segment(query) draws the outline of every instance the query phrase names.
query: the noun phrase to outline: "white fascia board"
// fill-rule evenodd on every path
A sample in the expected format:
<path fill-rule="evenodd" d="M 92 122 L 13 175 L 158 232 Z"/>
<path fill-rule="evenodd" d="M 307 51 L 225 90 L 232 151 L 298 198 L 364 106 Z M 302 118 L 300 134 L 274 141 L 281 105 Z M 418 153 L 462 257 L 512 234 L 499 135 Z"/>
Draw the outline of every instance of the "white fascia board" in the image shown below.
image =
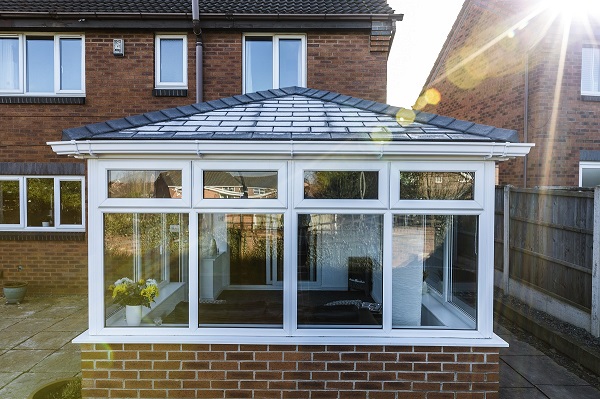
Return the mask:
<path fill-rule="evenodd" d="M 195 156 L 199 158 L 214 156 L 274 156 L 288 158 L 299 156 L 338 156 L 342 157 L 355 156 L 380 158 L 386 156 L 423 156 L 480 158 L 499 161 L 527 155 L 534 144 L 526 143 L 462 142 L 420 142 L 312 141 L 295 142 L 291 141 L 245 141 L 167 140 L 163 141 L 149 140 L 89 140 L 85 141 L 67 141 L 47 142 L 57 155 L 69 155 L 80 158 L 90 158 L 124 156 Z"/>

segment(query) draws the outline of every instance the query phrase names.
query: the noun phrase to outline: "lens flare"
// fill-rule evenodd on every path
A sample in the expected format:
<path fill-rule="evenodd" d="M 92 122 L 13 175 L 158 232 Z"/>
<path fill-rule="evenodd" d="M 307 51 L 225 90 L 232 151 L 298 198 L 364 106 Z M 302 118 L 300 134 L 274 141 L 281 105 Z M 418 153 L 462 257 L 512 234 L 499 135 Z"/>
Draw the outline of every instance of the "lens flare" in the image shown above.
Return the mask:
<path fill-rule="evenodd" d="M 396 121 L 401 125 L 407 125 L 411 124 L 415 121 L 416 115 L 416 114 L 413 110 L 402 108 L 397 112 L 396 117 Z"/>

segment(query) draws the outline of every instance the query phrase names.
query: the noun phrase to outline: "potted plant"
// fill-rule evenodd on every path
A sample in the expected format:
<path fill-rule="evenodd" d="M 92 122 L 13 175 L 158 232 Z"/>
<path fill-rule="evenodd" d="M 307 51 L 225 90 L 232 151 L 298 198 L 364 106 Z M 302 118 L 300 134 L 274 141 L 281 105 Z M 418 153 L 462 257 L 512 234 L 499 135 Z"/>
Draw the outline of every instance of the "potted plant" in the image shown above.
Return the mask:
<path fill-rule="evenodd" d="M 153 279 L 140 280 L 135 282 L 131 279 L 125 277 L 118 280 L 108 288 L 112 291 L 113 302 L 125 306 L 126 310 L 126 321 L 129 326 L 136 326 L 140 325 L 142 316 L 142 306 L 150 308 L 150 305 L 159 294 L 157 282 Z"/>
<path fill-rule="evenodd" d="M 7 304 L 18 304 L 23 301 L 27 290 L 27 282 L 17 281 L 8 281 L 4 283 L 3 289 L 3 293 Z"/>

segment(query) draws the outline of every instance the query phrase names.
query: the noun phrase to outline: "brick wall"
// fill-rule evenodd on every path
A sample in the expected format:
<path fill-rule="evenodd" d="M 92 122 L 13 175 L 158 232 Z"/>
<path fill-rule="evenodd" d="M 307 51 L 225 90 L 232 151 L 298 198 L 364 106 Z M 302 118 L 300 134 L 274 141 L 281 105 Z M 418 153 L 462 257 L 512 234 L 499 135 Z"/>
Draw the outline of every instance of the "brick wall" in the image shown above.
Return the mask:
<path fill-rule="evenodd" d="M 499 348 L 382 346 L 214 345 L 144 344 L 83 344 L 82 352 L 83 397 L 88 399 L 101 398 L 252 398 L 260 399 L 283 398 L 422 399 L 485 399 L 498 398 Z"/>
<path fill-rule="evenodd" d="M 583 44 L 598 43 L 600 34 L 591 34 L 586 24 L 575 23 L 570 27 L 568 39 L 563 40 L 566 19 L 560 13 L 556 19 L 551 11 L 543 12 L 529 20 L 525 19 L 539 2 L 532 0 L 492 0 L 484 3 L 468 0 L 433 70 L 426 87 L 435 88 L 442 94 L 440 104 L 427 106 L 424 110 L 467 120 L 517 130 L 524 141 L 525 129 L 525 72 L 527 62 L 529 69 L 529 104 L 527 141 L 535 144 L 527 158 L 527 187 L 542 185 L 578 186 L 579 150 L 600 150 L 600 142 L 596 139 L 597 127 L 600 122 L 600 103 L 582 100 L 580 93 L 581 71 L 581 51 Z M 524 186 L 524 159 L 500 163 L 500 183 Z M 564 67 L 560 65 L 562 43 L 566 43 Z M 460 68 L 453 69 L 457 60 L 464 62 Z"/>

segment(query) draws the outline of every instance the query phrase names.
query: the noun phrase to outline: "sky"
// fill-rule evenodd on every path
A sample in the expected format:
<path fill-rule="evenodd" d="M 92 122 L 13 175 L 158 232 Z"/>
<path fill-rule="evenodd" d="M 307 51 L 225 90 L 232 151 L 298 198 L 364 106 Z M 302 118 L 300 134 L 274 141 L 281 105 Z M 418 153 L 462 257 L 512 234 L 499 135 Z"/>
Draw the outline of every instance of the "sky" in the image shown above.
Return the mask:
<path fill-rule="evenodd" d="M 404 14 L 404 20 L 396 22 L 396 32 L 388 62 L 388 97 L 387 101 L 389 104 L 406 108 L 411 108 L 418 96 L 460 10 L 464 0 L 388 0 L 388 4 L 394 9 L 396 14 Z"/>

